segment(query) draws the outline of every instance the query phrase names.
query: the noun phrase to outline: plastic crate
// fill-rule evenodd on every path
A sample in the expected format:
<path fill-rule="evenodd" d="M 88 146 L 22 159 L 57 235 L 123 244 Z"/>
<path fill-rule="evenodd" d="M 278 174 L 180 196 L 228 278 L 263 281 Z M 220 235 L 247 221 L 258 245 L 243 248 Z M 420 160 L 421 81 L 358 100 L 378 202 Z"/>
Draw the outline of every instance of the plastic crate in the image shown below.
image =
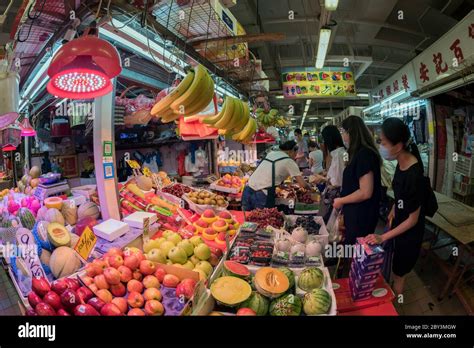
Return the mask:
<path fill-rule="evenodd" d="M 455 171 L 461 174 L 470 178 L 474 178 L 474 161 L 473 157 L 468 157 L 460 155 L 458 156 L 458 160 L 459 161 L 455 162 Z"/>

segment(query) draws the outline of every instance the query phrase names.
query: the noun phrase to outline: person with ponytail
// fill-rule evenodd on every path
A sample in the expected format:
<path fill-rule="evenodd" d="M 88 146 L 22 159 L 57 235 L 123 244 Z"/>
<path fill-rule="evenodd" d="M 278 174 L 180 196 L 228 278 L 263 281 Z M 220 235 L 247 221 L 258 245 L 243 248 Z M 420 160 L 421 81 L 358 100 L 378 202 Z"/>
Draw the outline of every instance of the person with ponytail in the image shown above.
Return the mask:
<path fill-rule="evenodd" d="M 352 115 L 342 121 L 343 132 L 342 136 L 348 152 L 348 163 L 343 173 L 341 197 L 335 199 L 333 204 L 334 208 L 338 209 L 342 208 L 344 219 L 345 232 L 344 241 L 347 244 L 355 244 L 358 237 L 364 237 L 375 232 L 378 221 L 381 192 L 381 166 L 382 162 L 373 138 L 361 117 Z"/>
<path fill-rule="evenodd" d="M 393 238 L 394 247 L 392 271 L 394 275 L 394 283 L 393 288 L 396 294 L 403 294 L 405 277 L 414 267 L 419 255 L 423 238 L 425 221 L 422 207 L 424 200 L 425 190 L 422 161 L 417 146 L 410 137 L 410 132 L 407 125 L 397 118 L 388 118 L 383 122 L 380 137 L 380 152 L 385 159 L 398 161 L 392 184 L 395 198 L 395 203 L 391 210 L 388 220 L 391 224 L 390 230 L 381 235 L 372 234 L 366 237 L 366 242 L 373 244 L 380 244 Z"/>

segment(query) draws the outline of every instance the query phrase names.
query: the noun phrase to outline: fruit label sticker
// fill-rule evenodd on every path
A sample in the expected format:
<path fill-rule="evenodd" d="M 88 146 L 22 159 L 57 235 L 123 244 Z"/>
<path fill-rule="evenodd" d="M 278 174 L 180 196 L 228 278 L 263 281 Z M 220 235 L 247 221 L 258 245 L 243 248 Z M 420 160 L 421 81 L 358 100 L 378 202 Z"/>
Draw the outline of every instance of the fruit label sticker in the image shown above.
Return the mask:
<path fill-rule="evenodd" d="M 149 233 L 150 217 L 149 219 L 148 217 L 143 220 L 143 237 L 142 235 L 143 241 L 144 243 L 148 242 L 150 238 L 149 237 Z"/>
<path fill-rule="evenodd" d="M 87 261 L 87 260 L 94 249 L 97 241 L 97 239 L 95 235 L 92 230 L 88 227 L 86 227 L 75 246 L 74 245 L 74 249 L 83 261 Z"/>

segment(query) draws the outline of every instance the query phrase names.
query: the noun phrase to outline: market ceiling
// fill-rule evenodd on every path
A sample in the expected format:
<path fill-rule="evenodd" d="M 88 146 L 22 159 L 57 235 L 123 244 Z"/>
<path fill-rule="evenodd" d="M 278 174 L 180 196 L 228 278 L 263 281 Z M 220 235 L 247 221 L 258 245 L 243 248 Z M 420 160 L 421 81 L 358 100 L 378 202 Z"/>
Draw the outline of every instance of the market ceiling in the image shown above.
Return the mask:
<path fill-rule="evenodd" d="M 340 0 L 336 11 L 330 14 L 330 18 L 338 24 L 332 28 L 332 33 L 325 66 L 343 66 L 343 58 L 348 58 L 353 71 L 361 73 L 356 82 L 357 92 L 364 93 L 376 86 L 429 46 L 448 31 L 474 7 L 474 0 Z M 295 117 L 300 119 L 303 112 L 306 100 L 296 102 L 274 98 L 282 93 L 280 78 L 282 67 L 314 67 L 319 35 L 320 17 L 324 21 L 325 15 L 319 3 L 325 0 L 250 0 L 238 2 L 231 10 L 249 34 L 283 32 L 287 37 L 281 42 L 258 42 L 249 44 L 249 48 L 263 63 L 263 69 L 270 78 L 271 104 L 279 106 L 283 111 L 290 104 L 295 105 Z M 310 116 L 321 116 L 319 123 L 325 122 L 324 117 L 334 115 L 351 105 L 367 105 L 367 101 L 361 100 L 314 100 L 309 109 L 306 126 L 316 122 L 315 118 L 311 120 Z M 294 19 L 289 19 L 289 11 L 293 11 Z M 399 19 L 400 15 L 400 10 L 404 19 Z"/>

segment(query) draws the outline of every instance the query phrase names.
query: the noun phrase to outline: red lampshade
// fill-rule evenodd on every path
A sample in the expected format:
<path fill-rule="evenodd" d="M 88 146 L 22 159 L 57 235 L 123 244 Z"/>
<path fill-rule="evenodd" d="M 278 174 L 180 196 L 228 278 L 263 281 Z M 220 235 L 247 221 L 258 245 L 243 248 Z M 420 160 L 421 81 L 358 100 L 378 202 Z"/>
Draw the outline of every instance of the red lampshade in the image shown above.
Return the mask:
<path fill-rule="evenodd" d="M 48 74 L 51 79 L 47 86 L 48 92 L 59 97 L 73 99 L 89 99 L 106 95 L 112 91 L 112 85 L 110 80 L 119 74 L 122 70 L 120 57 L 115 47 L 108 42 L 95 36 L 83 36 L 67 43 L 55 54 L 48 69 Z"/>
<path fill-rule="evenodd" d="M 16 147 L 10 144 L 7 144 L 3 146 L 2 149 L 3 152 L 8 152 L 15 151 L 16 149 Z"/>
<path fill-rule="evenodd" d="M 36 135 L 36 131 L 34 129 L 31 125 L 28 118 L 26 116 L 23 121 L 22 121 L 20 125 L 21 131 L 21 136 L 25 137 L 34 136 Z"/>

